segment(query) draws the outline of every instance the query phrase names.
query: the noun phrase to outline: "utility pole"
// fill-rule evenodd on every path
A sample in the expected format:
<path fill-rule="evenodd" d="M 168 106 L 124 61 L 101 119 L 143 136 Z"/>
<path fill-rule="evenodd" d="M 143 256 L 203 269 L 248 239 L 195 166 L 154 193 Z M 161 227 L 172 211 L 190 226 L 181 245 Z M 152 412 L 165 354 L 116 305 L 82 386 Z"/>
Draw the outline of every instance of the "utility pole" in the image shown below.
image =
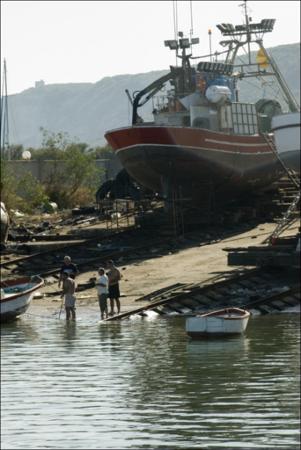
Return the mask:
<path fill-rule="evenodd" d="M 6 61 L 4 58 L 3 67 L 3 82 L 1 96 L 1 151 L 1 155 L 3 158 L 7 154 L 8 161 L 10 158 L 9 136 L 9 132 L 8 111 L 8 106 L 7 83 L 7 76 Z"/>

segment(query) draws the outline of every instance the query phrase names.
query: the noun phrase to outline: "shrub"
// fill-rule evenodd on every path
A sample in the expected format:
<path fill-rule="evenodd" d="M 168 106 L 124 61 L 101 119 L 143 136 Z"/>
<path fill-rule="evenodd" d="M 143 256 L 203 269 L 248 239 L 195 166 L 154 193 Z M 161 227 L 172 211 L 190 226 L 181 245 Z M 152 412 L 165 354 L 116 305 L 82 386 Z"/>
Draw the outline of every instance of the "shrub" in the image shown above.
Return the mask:
<path fill-rule="evenodd" d="M 18 181 L 17 186 L 17 193 L 22 202 L 22 206 L 21 207 L 22 211 L 29 213 L 33 211 L 37 207 L 44 203 L 49 201 L 49 198 L 45 192 L 45 188 L 37 179 L 33 177 L 31 173 L 27 173 Z"/>

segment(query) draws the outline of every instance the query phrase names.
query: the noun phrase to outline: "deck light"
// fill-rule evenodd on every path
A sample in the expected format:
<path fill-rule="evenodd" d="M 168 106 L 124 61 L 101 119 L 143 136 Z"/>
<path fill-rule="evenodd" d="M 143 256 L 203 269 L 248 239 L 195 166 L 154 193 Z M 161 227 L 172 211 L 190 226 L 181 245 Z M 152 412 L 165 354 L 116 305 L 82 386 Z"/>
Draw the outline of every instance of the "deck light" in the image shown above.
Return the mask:
<path fill-rule="evenodd" d="M 183 48 L 188 48 L 190 47 L 190 43 L 188 38 L 183 38 L 179 40 L 180 46 L 180 48 L 185 49 Z"/>
<path fill-rule="evenodd" d="M 177 41 L 175 40 L 167 40 L 165 41 L 164 42 L 165 46 L 167 46 L 172 50 L 176 50 L 178 47 Z"/>
<path fill-rule="evenodd" d="M 244 24 L 240 25 L 236 25 L 235 28 L 232 24 L 226 23 L 221 23 L 223 24 L 218 24 L 217 27 L 221 32 L 223 35 L 228 36 L 236 36 L 246 34 L 247 30 L 247 25 Z M 275 19 L 264 19 L 259 23 L 250 23 L 248 29 L 252 32 L 257 32 L 258 33 L 263 32 L 263 33 L 272 31 L 275 23 Z"/>

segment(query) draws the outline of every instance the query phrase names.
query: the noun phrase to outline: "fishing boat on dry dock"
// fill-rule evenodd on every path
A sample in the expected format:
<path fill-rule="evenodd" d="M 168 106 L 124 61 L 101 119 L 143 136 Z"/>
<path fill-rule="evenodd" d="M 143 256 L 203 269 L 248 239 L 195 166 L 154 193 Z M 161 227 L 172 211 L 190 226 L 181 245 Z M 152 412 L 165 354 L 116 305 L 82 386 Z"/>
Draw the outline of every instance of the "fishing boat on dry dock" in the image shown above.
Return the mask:
<path fill-rule="evenodd" d="M 35 292 L 44 284 L 44 280 L 38 276 L 34 276 L 32 277 L 27 277 L 3 281 L 0 282 L 1 291 L 0 304 L 0 316 L 1 322 L 12 320 L 25 313 L 29 306 Z"/>
<path fill-rule="evenodd" d="M 219 336 L 228 336 L 243 333 L 246 329 L 250 315 L 249 311 L 234 307 L 218 310 L 204 314 L 194 316 L 186 319 L 186 332 L 188 336 L 194 339 L 206 337 Z"/>
<path fill-rule="evenodd" d="M 216 26 L 224 38 L 220 43 L 224 50 L 206 55 L 207 60 L 192 64 L 197 57 L 192 56 L 192 47 L 199 42 L 198 38 L 185 38 L 182 32 L 178 32 L 178 39 L 164 41 L 165 45 L 176 51 L 176 55 L 181 61 L 181 66 L 171 66 L 169 72 L 132 96 L 132 126 L 107 131 L 105 136 L 128 173 L 141 184 L 163 195 L 165 199 L 182 198 L 196 204 L 208 196 L 214 196 L 215 202 L 231 201 L 233 197 L 265 187 L 282 176 L 283 168 L 264 136 L 271 133 L 271 121 L 273 117 L 284 112 L 298 112 L 299 106 L 282 76 L 274 60 L 264 47 L 262 37 L 273 30 L 276 19 L 264 19 L 254 24 L 248 16 L 245 2 L 245 23 L 241 25 L 223 23 Z M 261 93 L 256 97 L 256 87 L 248 90 L 255 97 L 253 102 L 240 101 L 239 86 L 241 82 L 248 83 L 251 78 L 262 83 L 256 86 Z M 149 100 L 153 100 L 153 122 L 144 121 L 139 110 Z M 268 82 L 278 88 L 279 96 L 267 98 L 265 90 Z M 247 55 L 241 63 L 238 53 L 243 49 Z M 250 50 L 252 44 L 256 45 L 257 53 Z"/>

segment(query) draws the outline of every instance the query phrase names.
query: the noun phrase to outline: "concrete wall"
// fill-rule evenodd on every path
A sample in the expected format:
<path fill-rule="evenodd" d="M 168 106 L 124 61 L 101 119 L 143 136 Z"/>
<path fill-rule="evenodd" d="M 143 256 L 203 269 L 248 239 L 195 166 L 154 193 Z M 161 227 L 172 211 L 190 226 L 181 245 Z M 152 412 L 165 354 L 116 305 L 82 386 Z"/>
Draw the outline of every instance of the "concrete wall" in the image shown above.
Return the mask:
<path fill-rule="evenodd" d="M 54 169 L 58 161 L 50 160 L 41 161 L 35 160 L 12 160 L 7 162 L 8 166 L 9 166 L 15 175 L 18 180 L 20 178 L 29 172 L 36 178 L 41 182 L 45 181 L 49 175 Z M 103 180 L 104 181 L 115 177 L 122 167 L 118 160 L 114 158 L 113 160 L 107 159 L 101 159 L 95 161 L 96 166 L 104 169 Z M 60 160 L 59 165 L 64 164 Z"/>

